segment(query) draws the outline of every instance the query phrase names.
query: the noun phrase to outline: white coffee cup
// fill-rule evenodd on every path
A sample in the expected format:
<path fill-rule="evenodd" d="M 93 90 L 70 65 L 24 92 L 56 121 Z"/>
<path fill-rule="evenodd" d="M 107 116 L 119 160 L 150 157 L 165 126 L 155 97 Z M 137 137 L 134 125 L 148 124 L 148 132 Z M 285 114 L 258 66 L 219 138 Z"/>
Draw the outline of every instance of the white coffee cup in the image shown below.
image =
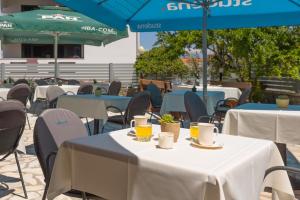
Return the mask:
<path fill-rule="evenodd" d="M 136 115 L 132 121 L 131 119 L 130 125 L 131 129 L 133 126 L 133 122 L 134 124 L 134 126 L 145 125 L 147 125 L 148 119 L 148 117 L 144 115 Z"/>
<path fill-rule="evenodd" d="M 159 135 L 159 140 L 158 144 L 160 148 L 168 149 L 172 149 L 174 145 L 174 134 L 170 132 L 160 132 Z"/>
<path fill-rule="evenodd" d="M 219 131 L 217 127 L 216 128 L 214 124 L 206 123 L 200 123 L 198 124 L 199 130 L 199 134 L 198 141 L 200 144 L 207 145 L 213 145 L 215 141 L 217 135 Z M 217 130 L 217 133 L 213 132 L 216 130 Z"/>

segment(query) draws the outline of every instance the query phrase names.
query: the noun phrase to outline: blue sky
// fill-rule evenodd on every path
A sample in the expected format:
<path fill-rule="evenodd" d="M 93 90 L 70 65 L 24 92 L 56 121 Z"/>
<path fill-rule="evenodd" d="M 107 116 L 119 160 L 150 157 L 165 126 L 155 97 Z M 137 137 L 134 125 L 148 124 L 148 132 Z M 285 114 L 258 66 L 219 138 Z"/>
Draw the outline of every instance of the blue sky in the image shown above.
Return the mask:
<path fill-rule="evenodd" d="M 156 32 L 151 32 L 147 33 L 142 33 L 140 34 L 141 46 L 142 46 L 147 50 L 151 49 L 153 44 L 156 42 Z"/>

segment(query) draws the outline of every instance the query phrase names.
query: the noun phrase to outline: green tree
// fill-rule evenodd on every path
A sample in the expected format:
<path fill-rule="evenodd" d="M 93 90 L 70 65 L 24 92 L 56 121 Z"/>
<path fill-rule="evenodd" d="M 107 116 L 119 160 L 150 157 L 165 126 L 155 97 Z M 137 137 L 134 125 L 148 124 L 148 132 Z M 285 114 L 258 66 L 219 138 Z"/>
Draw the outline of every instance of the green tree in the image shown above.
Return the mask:
<path fill-rule="evenodd" d="M 160 46 L 161 47 L 156 47 L 140 55 L 137 59 L 135 65 L 136 71 L 142 76 L 158 79 L 162 79 L 163 80 L 174 75 L 178 75 L 180 77 L 186 76 L 188 72 L 188 68 L 181 60 L 178 56 L 175 56 L 168 52 L 167 48 Z"/>

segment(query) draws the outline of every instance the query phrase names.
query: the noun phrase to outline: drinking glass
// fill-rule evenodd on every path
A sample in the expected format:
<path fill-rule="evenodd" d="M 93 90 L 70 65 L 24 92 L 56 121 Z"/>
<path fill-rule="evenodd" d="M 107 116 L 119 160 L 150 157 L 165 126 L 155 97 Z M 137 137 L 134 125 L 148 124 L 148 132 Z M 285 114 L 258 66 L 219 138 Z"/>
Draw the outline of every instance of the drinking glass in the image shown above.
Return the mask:
<path fill-rule="evenodd" d="M 191 122 L 190 125 L 190 139 L 195 142 L 198 142 L 199 134 L 199 129 L 198 122 Z"/>
<path fill-rule="evenodd" d="M 145 142 L 150 141 L 150 140 L 152 136 L 152 125 L 151 123 L 147 123 L 147 124 L 138 125 L 135 127 L 136 131 L 136 136 L 138 141 L 140 141 Z"/>

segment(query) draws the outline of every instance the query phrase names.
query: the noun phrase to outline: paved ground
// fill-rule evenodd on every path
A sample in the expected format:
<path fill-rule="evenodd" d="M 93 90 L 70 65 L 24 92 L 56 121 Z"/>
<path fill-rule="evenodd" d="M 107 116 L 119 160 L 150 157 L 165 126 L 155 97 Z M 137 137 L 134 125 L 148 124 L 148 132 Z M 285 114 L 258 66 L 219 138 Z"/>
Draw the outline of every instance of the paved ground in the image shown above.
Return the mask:
<path fill-rule="evenodd" d="M 27 125 L 23 137 L 24 137 L 26 146 L 27 154 L 23 154 L 19 155 L 19 158 L 25 181 L 26 187 L 28 194 L 30 200 L 40 200 L 44 190 L 44 184 L 42 172 L 33 148 L 33 134 L 31 129 L 30 131 Z M 0 162 L 0 196 L 1 200 L 23 200 L 24 195 L 18 173 L 17 168 L 15 161 L 14 156 L 10 156 L 4 161 Z M 300 148 L 292 145 L 290 149 L 296 157 L 300 158 Z M 261 200 L 267 200 L 271 199 L 270 194 L 265 193 L 261 195 Z M 62 195 L 56 198 L 58 200 L 71 200 L 71 198 Z M 33 128 L 36 118 L 36 117 L 30 116 L 30 122 Z"/>

